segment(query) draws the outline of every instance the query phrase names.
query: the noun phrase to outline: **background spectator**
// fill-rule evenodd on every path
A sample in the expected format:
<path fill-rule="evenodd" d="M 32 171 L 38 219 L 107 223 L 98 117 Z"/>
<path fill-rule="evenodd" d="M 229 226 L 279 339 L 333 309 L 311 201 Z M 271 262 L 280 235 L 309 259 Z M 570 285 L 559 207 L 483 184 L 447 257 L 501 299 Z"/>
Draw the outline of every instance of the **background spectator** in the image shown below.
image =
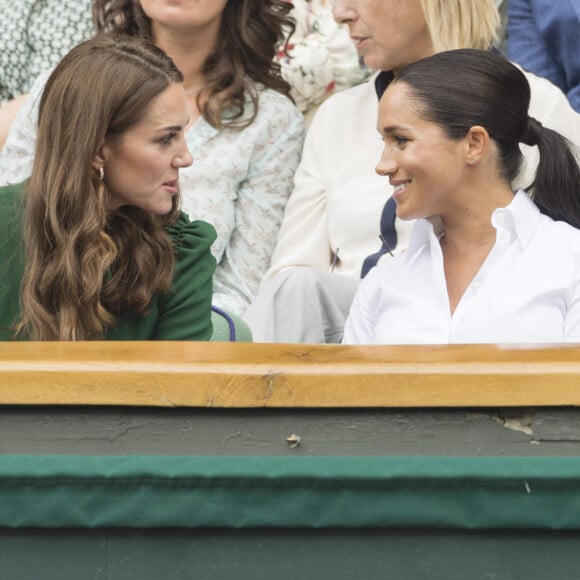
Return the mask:
<path fill-rule="evenodd" d="M 90 16 L 91 0 L 19 0 L 15 2 L 11 0 L 0 0 L 0 88 L 0 150 L 1 150 L 12 122 L 24 100 L 21 96 L 27 93 L 38 75 L 55 66 L 70 49 L 93 34 L 93 25 Z"/>
<path fill-rule="evenodd" d="M 17 0 L 0 0 L 0 71 L 0 105 L 29 91 L 32 84 L 38 75 L 55 66 L 68 51 L 82 41 L 91 37 L 94 31 L 90 16 L 92 0 Z"/>
<path fill-rule="evenodd" d="M 296 28 L 290 39 L 290 43 L 286 49 L 279 52 L 278 57 L 282 67 L 282 74 L 291 86 L 291 93 L 299 109 L 305 114 L 305 119 L 309 122 L 318 105 L 331 94 L 360 83 L 370 75 L 370 71 L 362 64 L 346 28 L 338 24 L 334 19 L 330 0 L 292 0 L 293 7 L 292 14 L 296 20 Z"/>
<path fill-rule="evenodd" d="M 509 0 L 507 7 L 508 13 L 508 55 L 510 59 L 519 64 L 526 70 L 546 78 L 559 87 L 567 96 L 573 108 L 580 113 L 580 0 Z"/>

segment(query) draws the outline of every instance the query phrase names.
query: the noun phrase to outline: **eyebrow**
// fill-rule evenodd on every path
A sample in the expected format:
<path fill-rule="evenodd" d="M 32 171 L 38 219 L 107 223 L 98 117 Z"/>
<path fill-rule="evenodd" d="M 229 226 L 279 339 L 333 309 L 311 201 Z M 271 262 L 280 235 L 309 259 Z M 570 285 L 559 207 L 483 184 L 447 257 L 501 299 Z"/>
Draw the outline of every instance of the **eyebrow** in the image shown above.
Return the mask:
<path fill-rule="evenodd" d="M 379 133 L 388 134 L 401 131 L 405 131 L 409 130 L 408 127 L 403 126 L 399 125 L 390 125 L 382 128 L 383 129 L 378 129 Z"/>
<path fill-rule="evenodd" d="M 180 125 L 173 125 L 175 126 L 170 126 L 162 127 L 158 130 L 159 132 L 172 131 L 182 131 L 184 126 Z"/>

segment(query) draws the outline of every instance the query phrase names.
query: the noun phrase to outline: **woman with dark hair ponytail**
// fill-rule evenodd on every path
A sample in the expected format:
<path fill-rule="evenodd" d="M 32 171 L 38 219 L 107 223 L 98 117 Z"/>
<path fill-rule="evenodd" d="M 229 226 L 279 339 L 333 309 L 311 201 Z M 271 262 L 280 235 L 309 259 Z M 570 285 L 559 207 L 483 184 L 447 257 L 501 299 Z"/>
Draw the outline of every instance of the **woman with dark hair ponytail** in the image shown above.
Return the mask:
<path fill-rule="evenodd" d="M 542 212 L 556 220 L 565 221 L 577 228 L 580 228 L 580 172 L 578 171 L 577 156 L 574 152 L 573 145 L 558 133 L 546 127 L 534 118 L 529 117 L 527 127 L 521 141 L 526 145 L 537 146 L 539 151 L 539 162 L 533 184 L 528 189 L 531 193 L 534 200 Z"/>
<path fill-rule="evenodd" d="M 577 153 L 566 139 L 529 116 L 530 87 L 523 73 L 503 57 L 486 51 L 466 49 L 438 53 L 407 66 L 388 87 L 379 104 L 378 128 L 385 145 L 376 172 L 390 179 L 398 217 L 405 220 L 416 219 L 407 252 L 380 262 L 360 284 L 345 329 L 344 342 L 387 344 L 422 343 L 541 343 L 580 342 L 580 229 L 580 169 Z M 540 161 L 529 193 L 511 188 L 524 160 L 519 144 L 538 145 Z"/>

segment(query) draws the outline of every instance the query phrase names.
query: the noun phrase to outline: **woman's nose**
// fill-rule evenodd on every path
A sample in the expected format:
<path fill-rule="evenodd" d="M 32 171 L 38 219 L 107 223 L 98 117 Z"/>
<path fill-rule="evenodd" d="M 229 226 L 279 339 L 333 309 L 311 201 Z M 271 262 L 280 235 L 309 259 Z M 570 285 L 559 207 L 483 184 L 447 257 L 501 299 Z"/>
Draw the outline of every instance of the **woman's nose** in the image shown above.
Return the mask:
<path fill-rule="evenodd" d="M 191 166 L 193 162 L 193 158 L 187 146 L 185 146 L 184 150 L 178 155 L 174 159 L 174 165 L 178 168 L 183 168 Z"/>
<path fill-rule="evenodd" d="M 395 173 L 397 169 L 397 165 L 394 159 L 389 155 L 384 152 L 380 160 L 375 169 L 376 173 L 381 176 L 389 176 Z"/>
<path fill-rule="evenodd" d="M 335 0 L 333 3 L 333 15 L 335 20 L 340 24 L 346 24 L 356 19 L 357 15 L 355 7 L 355 0 Z"/>

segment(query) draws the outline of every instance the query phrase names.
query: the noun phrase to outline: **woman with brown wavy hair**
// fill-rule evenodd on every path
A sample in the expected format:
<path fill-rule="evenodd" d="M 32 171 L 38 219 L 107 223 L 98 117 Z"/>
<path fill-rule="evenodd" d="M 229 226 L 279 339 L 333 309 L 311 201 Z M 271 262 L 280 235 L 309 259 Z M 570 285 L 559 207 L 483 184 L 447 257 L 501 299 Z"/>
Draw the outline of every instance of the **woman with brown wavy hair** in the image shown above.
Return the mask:
<path fill-rule="evenodd" d="M 216 235 L 212 227 L 204 222 L 190 222 L 179 210 L 179 172 L 193 162 L 183 135 L 190 116 L 180 71 L 160 49 L 137 40 L 99 37 L 77 46 L 59 64 L 48 79 L 39 106 L 38 134 L 31 176 L 24 184 L 0 188 L 0 227 L 6 235 L 0 243 L 0 261 L 3 275 L 0 284 L 0 339 L 69 340 L 103 339 L 122 340 L 202 340 L 211 338 L 211 279 L 216 265 L 209 248 Z"/>
<path fill-rule="evenodd" d="M 212 249 L 218 263 L 214 280 L 214 304 L 237 314 L 242 314 L 256 293 L 264 273 L 268 268 L 303 143 L 303 118 L 289 98 L 289 86 L 280 75 L 280 66 L 274 59 L 277 48 L 293 24 L 289 14 L 292 5 L 284 0 L 184 0 L 179 3 L 167 0 L 96 0 L 92 8 L 97 29 L 111 35 L 122 34 L 149 39 L 171 57 L 184 76 L 184 84 L 191 112 L 191 120 L 186 132 L 187 142 L 194 159 L 193 165 L 183 171 L 181 180 L 183 208 L 190 216 L 207 221 L 216 227 L 218 238 Z M 0 184 L 25 179 L 29 173 L 35 135 L 34 116 L 35 102 L 43 86 L 40 79 L 16 120 L 0 157 Z"/>

